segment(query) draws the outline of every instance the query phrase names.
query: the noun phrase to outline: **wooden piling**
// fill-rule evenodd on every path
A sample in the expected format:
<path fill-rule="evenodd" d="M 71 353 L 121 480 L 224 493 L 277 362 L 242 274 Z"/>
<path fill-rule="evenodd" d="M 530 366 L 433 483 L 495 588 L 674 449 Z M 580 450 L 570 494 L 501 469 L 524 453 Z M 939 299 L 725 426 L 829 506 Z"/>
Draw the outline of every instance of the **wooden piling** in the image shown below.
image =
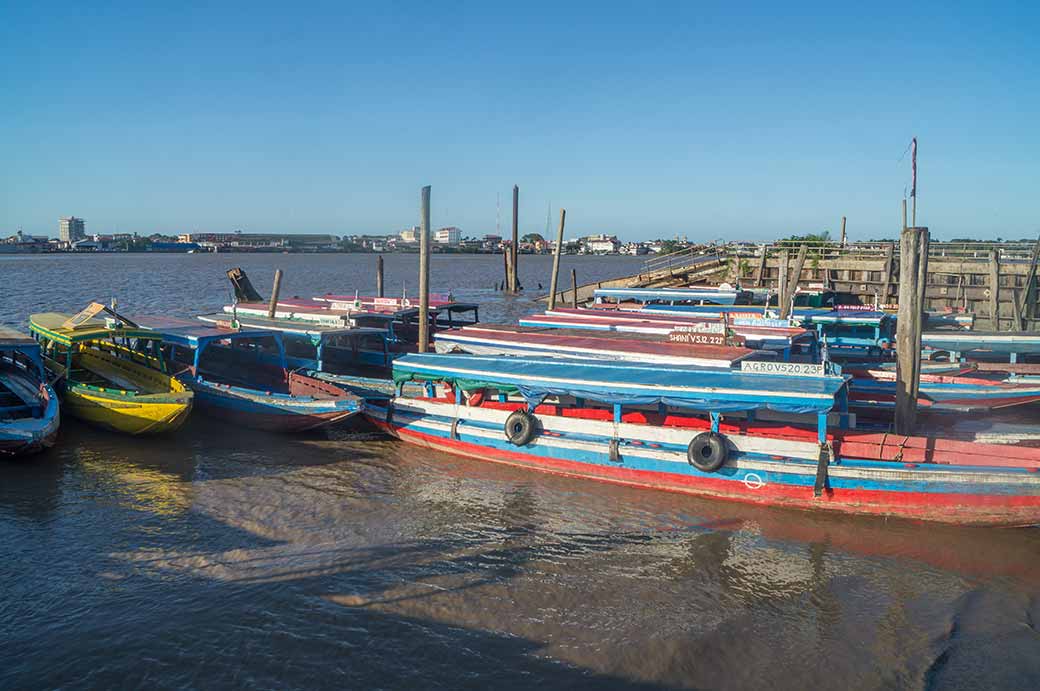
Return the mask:
<path fill-rule="evenodd" d="M 577 298 L 578 290 L 578 286 L 576 278 L 576 269 L 571 269 L 572 289 L 572 308 L 577 308 L 578 304 Z"/>
<path fill-rule="evenodd" d="M 841 224 L 841 242 L 840 240 L 841 247 L 845 247 L 847 243 L 846 226 L 846 217 L 842 215 Z"/>
<path fill-rule="evenodd" d="M 502 252 L 503 256 L 503 262 L 504 278 L 502 284 L 502 291 L 508 290 L 511 283 L 510 271 L 509 264 L 510 266 L 509 258 L 511 254 L 511 250 L 507 247 L 504 247 Z"/>
<path fill-rule="evenodd" d="M 763 285 L 767 262 L 767 247 L 764 243 L 761 247 L 761 254 L 756 281 L 756 287 L 762 287 Z"/>
<path fill-rule="evenodd" d="M 885 249 L 884 267 L 882 280 L 883 284 L 882 291 L 882 304 L 889 304 L 892 296 L 891 292 L 894 255 L 894 243 L 887 243 Z M 906 230 L 905 224 L 903 230 Z"/>
<path fill-rule="evenodd" d="M 917 400 L 915 393 L 919 387 L 921 349 L 919 345 L 923 319 L 923 305 L 920 301 L 921 292 L 918 285 L 921 275 L 922 248 L 927 247 L 928 229 L 910 227 L 902 230 L 900 244 L 899 303 L 896 340 L 897 362 L 895 428 L 896 434 L 913 435 L 916 424 Z"/>
<path fill-rule="evenodd" d="M 1029 325 L 1028 320 L 1036 317 L 1035 308 L 1037 300 L 1037 292 L 1035 286 L 1035 282 L 1037 271 L 1037 264 L 1040 259 L 1040 239 L 1039 237 L 1034 248 L 1025 286 L 1025 292 L 1021 307 L 1017 317 L 1020 325 L 1020 329 L 1028 329 Z"/>
<path fill-rule="evenodd" d="M 511 275 L 510 290 L 514 293 L 518 292 L 519 283 L 518 278 L 518 249 L 519 245 L 518 228 L 518 206 L 519 190 L 517 185 L 514 185 L 513 190 L 512 211 L 513 209 L 512 218 Z"/>
<path fill-rule="evenodd" d="M 777 287 L 778 303 L 779 310 L 782 318 L 785 311 L 787 302 L 787 289 L 789 266 L 789 250 L 785 249 L 780 252 L 778 267 L 778 283 Z"/>
<path fill-rule="evenodd" d="M 999 310 L 1000 280 L 999 269 L 1000 271 L 1000 258 L 998 249 L 990 249 L 989 268 L 989 310 L 992 330 L 996 331 L 1000 331 Z"/>
<path fill-rule="evenodd" d="M 283 273 L 281 269 L 277 269 L 275 273 L 271 296 L 268 309 L 268 318 L 274 318 L 277 308 L 281 284 Z"/>
<path fill-rule="evenodd" d="M 429 273 L 430 251 L 430 186 L 424 186 L 421 191 L 420 232 L 419 303 L 419 332 L 418 347 L 420 353 L 427 352 L 430 338 L 429 329 Z"/>
<path fill-rule="evenodd" d="M 550 290 L 548 302 L 548 309 L 551 310 L 555 309 L 558 284 L 558 277 L 560 260 L 562 249 L 565 224 L 566 210 L 561 208 L 560 213 L 560 219 L 554 251 L 553 264 L 550 285 Z"/>
<path fill-rule="evenodd" d="M 790 318 L 791 304 L 794 297 L 797 292 L 800 281 L 801 275 L 807 255 L 807 245 L 802 244 L 799 249 L 794 265 L 791 271 L 791 275 L 787 283 L 787 287 L 788 293 L 786 302 L 781 311 L 781 318 Z"/>
<path fill-rule="evenodd" d="M 915 351 L 918 355 L 918 364 L 920 360 L 920 355 L 922 347 L 922 335 L 926 320 L 926 293 L 928 278 L 928 266 L 930 242 L 930 233 L 925 229 L 921 236 L 919 250 L 917 288 L 916 297 L 918 310 L 921 314 L 921 326 L 917 329 L 915 339 Z M 918 375 L 913 381 L 912 395 L 915 401 L 918 399 L 920 378 L 919 376 L 920 364 L 917 365 Z"/>
<path fill-rule="evenodd" d="M 381 298 L 384 297 L 384 260 L 382 255 L 378 255 L 376 263 L 376 295 Z"/>

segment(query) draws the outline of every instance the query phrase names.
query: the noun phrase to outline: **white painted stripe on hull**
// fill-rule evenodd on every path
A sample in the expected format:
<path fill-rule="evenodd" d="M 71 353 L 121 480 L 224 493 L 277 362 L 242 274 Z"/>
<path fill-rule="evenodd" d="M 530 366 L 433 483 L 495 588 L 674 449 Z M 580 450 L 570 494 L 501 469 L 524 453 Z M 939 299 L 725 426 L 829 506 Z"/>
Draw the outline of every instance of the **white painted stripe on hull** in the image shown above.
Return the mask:
<path fill-rule="evenodd" d="M 832 462 L 828 467 L 828 474 L 833 478 L 882 482 L 918 482 L 1008 485 L 1017 484 L 1026 487 L 1040 487 L 1040 474 L 995 473 L 991 471 L 952 470 L 947 466 L 935 466 L 935 472 L 896 467 L 874 469 L 843 466 Z M 819 450 L 815 443 L 738 435 L 723 435 L 731 448 L 739 453 L 789 457 L 791 461 L 741 458 L 728 460 L 726 466 L 748 471 L 784 473 L 815 476 Z M 503 426 L 511 411 L 493 410 L 411 399 L 398 398 L 395 402 L 395 417 L 399 412 L 476 421 Z M 646 442 L 686 445 L 700 431 L 620 423 L 616 435 L 620 439 L 635 439 Z M 608 438 L 615 436 L 614 423 L 585 419 L 538 415 L 542 428 L 551 432 L 589 434 Z M 606 444 L 587 441 L 543 436 L 537 436 L 532 445 L 602 454 L 607 454 Z M 687 465 L 686 453 L 682 452 L 625 445 L 622 455 Z M 424 429 L 450 437 L 452 423 L 426 418 L 407 422 L 410 428 Z M 459 431 L 469 436 L 499 440 L 504 439 L 504 431 L 464 426 Z"/>

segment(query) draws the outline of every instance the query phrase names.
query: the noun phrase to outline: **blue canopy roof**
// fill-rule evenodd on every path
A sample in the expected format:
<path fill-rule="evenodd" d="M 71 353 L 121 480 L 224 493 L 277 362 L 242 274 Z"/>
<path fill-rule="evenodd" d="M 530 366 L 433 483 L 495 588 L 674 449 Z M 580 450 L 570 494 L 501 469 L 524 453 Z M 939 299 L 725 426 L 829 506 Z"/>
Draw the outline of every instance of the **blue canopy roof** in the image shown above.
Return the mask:
<path fill-rule="evenodd" d="M 387 333 L 386 329 L 370 327 L 330 326 L 317 322 L 298 321 L 283 319 L 270 319 L 265 317 L 247 316 L 238 315 L 237 320 L 241 327 L 251 331 L 273 331 L 318 339 L 340 336 L 356 337 L 372 335 L 386 337 Z M 209 324 L 218 324 L 229 321 L 229 316 L 226 312 L 198 315 L 198 319 Z"/>
<path fill-rule="evenodd" d="M 790 376 L 693 367 L 606 361 L 580 362 L 543 356 L 492 356 L 424 353 L 407 355 L 394 361 L 394 379 L 398 382 L 410 380 L 452 381 L 467 389 L 498 386 L 519 391 L 529 402 L 536 403 L 550 395 L 569 395 L 611 404 L 640 405 L 662 403 L 670 406 L 718 412 L 768 409 L 791 413 L 823 413 L 844 405 L 846 378 L 839 376 Z"/>
<path fill-rule="evenodd" d="M 806 322 L 830 324 L 842 324 L 877 325 L 889 320 L 894 320 L 894 315 L 878 311 L 854 310 L 842 310 L 838 309 L 804 313 L 800 315 Z"/>
<path fill-rule="evenodd" d="M 153 330 L 161 333 L 163 341 L 192 348 L 197 348 L 215 340 L 273 337 L 280 342 L 281 334 L 275 331 L 269 331 L 257 329 L 247 330 L 235 330 L 207 325 L 197 321 L 186 320 L 168 317 L 135 317 L 131 317 L 140 327 Z"/>

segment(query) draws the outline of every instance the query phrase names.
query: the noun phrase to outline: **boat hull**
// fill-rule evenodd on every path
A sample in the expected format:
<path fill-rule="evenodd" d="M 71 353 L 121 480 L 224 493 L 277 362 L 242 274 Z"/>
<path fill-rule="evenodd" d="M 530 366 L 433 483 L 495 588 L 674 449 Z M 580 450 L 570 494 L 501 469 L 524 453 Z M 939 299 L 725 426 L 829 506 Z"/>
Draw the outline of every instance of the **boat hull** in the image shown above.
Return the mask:
<path fill-rule="evenodd" d="M 814 489 L 818 467 L 819 445 L 808 440 L 726 435 L 731 456 L 717 473 L 702 473 L 687 462 L 685 444 L 703 429 L 669 428 L 537 414 L 543 431 L 530 444 L 515 447 L 504 438 L 503 427 L 510 410 L 487 410 L 430 401 L 397 398 L 391 408 L 367 403 L 366 414 L 376 426 L 406 442 L 463 456 L 564 475 L 762 505 L 853 514 L 876 515 L 973 525 L 1032 525 L 1040 523 L 1040 473 L 1026 469 L 952 468 L 936 464 L 920 464 L 841 457 L 827 465 L 828 483 L 818 497 Z M 611 460 L 611 439 L 617 439 L 617 462 Z"/>
<path fill-rule="evenodd" d="M 60 425 L 60 411 L 57 397 L 51 386 L 46 386 L 45 406 L 41 416 L 0 421 L 0 456 L 18 456 L 35 454 L 53 446 L 56 441 Z"/>
<path fill-rule="evenodd" d="M 286 433 L 307 431 L 340 422 L 357 414 L 360 410 L 359 402 L 354 399 L 339 398 L 327 399 L 298 399 L 294 397 L 195 380 L 192 384 L 198 405 L 211 414 L 234 424 L 255 429 Z"/>
<path fill-rule="evenodd" d="M 172 432 L 182 426 L 189 416 L 193 401 L 191 392 L 149 395 L 127 395 L 116 392 L 102 392 L 92 388 L 74 385 L 66 390 L 63 401 L 64 410 L 70 415 L 98 427 L 130 435 L 146 435 Z"/>

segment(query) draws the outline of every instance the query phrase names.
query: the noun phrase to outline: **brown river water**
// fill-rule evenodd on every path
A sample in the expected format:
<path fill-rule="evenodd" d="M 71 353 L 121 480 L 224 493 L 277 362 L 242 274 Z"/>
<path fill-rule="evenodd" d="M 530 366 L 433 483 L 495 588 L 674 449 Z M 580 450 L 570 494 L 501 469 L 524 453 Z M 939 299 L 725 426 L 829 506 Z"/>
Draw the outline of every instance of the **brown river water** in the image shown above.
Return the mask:
<path fill-rule="evenodd" d="M 223 427 L 197 413 L 183 429 L 169 437 L 137 439 L 108 434 L 65 420 L 58 445 L 45 455 L 0 463 L 0 688 L 775 688 L 1040 688 L 1040 529 L 975 529 L 769 510 L 497 467 L 395 443 L 357 424 L 293 438 Z M 92 299 L 116 299 L 128 313 L 166 312 L 184 316 L 219 308 L 229 297 L 223 270 L 240 264 L 265 294 L 276 266 L 285 270 L 283 296 L 374 288 L 373 255 L 99 255 L 38 257 L 0 256 L 4 290 L 0 321 L 22 326 L 31 311 L 79 309 Z M 432 287 L 481 304 L 484 319 L 506 322 L 533 310 L 537 283 L 548 284 L 550 257 L 521 257 L 521 272 L 531 296 L 507 298 L 490 289 L 501 277 L 501 256 L 434 256 Z M 638 271 L 639 258 L 568 257 L 563 271 L 576 267 L 580 281 Z M 386 255 L 388 294 L 415 287 L 416 256 Z M 1039 411 L 1030 408 L 1005 423 L 1029 428 Z"/>

